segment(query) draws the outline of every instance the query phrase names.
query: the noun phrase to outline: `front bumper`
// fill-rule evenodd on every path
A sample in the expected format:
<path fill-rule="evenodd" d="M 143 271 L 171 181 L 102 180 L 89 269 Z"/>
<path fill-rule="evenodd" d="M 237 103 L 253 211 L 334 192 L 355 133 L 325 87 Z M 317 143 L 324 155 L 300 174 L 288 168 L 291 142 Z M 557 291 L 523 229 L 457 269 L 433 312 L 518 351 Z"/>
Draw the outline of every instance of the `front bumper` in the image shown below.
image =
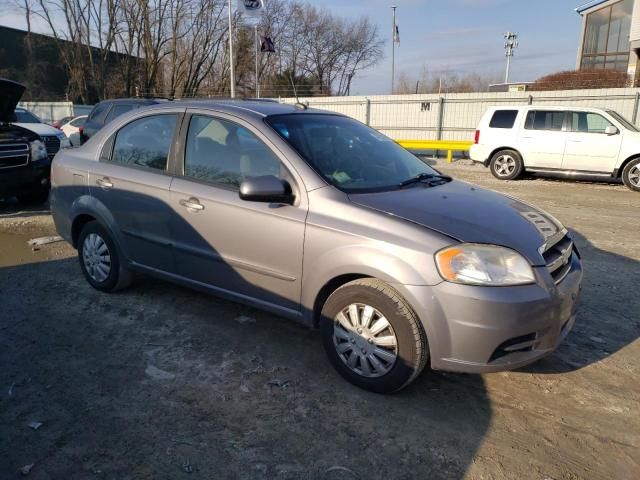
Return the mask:
<path fill-rule="evenodd" d="M 534 362 L 554 351 L 574 325 L 576 309 L 583 275 L 581 262 L 575 251 L 571 258 L 571 269 L 565 278 L 556 285 L 545 267 L 535 269 L 538 284 L 513 287 L 482 287 L 461 285 L 445 282 L 435 286 L 401 286 L 402 292 L 414 307 L 425 328 L 429 343 L 432 368 L 436 370 L 477 373 L 511 370 Z"/>
<path fill-rule="evenodd" d="M 44 161 L 38 165 L 30 163 L 26 166 L 12 168 L 0 169 L 0 197 L 10 197 L 21 192 L 41 190 L 49 187 L 51 166 L 49 161 Z"/>

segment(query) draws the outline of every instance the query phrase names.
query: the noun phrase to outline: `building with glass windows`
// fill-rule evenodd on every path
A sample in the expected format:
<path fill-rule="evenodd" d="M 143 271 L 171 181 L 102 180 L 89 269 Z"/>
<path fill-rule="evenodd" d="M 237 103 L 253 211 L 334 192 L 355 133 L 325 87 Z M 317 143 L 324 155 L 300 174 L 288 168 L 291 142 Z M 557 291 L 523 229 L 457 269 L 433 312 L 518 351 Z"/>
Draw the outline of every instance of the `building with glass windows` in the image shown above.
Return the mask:
<path fill-rule="evenodd" d="M 625 71 L 635 80 L 638 75 L 638 57 L 640 53 L 640 0 L 595 0 L 575 9 L 583 17 L 583 24 L 576 68 L 580 70 L 597 69 L 605 69 Z"/>

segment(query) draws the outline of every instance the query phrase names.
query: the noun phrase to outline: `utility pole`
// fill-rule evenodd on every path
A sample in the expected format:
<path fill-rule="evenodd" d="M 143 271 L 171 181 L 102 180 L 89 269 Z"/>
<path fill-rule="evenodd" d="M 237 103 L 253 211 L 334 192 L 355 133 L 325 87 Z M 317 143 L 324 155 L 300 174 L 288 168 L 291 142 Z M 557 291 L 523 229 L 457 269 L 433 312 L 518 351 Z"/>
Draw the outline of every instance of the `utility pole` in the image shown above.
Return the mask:
<path fill-rule="evenodd" d="M 514 54 L 514 49 L 519 46 L 518 37 L 517 33 L 508 32 L 504 34 L 505 43 L 504 44 L 506 58 L 507 60 L 505 78 L 505 84 L 509 83 L 510 68 L 510 64 L 511 58 Z"/>
<path fill-rule="evenodd" d="M 258 33 L 258 26 L 256 23 L 255 28 L 255 41 L 256 45 L 255 54 L 255 77 L 256 87 L 255 85 L 256 93 L 256 98 L 260 98 L 260 93 L 259 70 L 259 63 L 260 45 Z"/>
<path fill-rule="evenodd" d="M 230 94 L 231 98 L 235 98 L 235 70 L 234 66 L 233 43 L 233 36 L 232 13 L 231 0 L 228 0 L 228 11 L 229 49 L 230 75 Z"/>
<path fill-rule="evenodd" d="M 396 28 L 396 12 L 397 6 L 391 6 L 393 13 L 392 36 L 392 67 L 391 90 L 392 96 L 395 92 L 395 55 L 396 35 L 397 37 Z"/>

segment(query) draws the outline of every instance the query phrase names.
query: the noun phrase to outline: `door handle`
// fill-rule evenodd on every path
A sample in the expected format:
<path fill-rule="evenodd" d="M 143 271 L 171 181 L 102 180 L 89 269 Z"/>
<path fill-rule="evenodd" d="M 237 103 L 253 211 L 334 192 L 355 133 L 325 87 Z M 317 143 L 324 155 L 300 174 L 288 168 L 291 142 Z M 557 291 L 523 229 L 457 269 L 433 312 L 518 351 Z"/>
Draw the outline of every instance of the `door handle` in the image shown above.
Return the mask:
<path fill-rule="evenodd" d="M 102 189 L 107 190 L 113 188 L 113 184 L 108 177 L 104 177 L 96 180 L 96 184 L 102 188 Z"/>
<path fill-rule="evenodd" d="M 204 210 L 205 206 L 200 203 L 199 202 L 197 198 L 193 197 L 192 197 L 188 199 L 182 199 L 179 201 L 180 205 L 190 210 L 195 211 L 200 211 Z"/>
<path fill-rule="evenodd" d="M 583 143 L 583 141 L 581 140 L 568 139 L 567 141 L 573 143 Z"/>

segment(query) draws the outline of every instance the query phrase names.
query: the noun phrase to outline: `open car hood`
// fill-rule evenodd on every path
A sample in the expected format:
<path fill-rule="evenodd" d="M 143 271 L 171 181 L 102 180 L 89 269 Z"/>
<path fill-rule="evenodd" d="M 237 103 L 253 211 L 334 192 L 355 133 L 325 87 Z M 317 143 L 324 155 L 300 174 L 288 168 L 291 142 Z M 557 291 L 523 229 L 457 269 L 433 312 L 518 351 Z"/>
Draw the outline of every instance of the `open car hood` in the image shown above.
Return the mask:
<path fill-rule="evenodd" d="M 0 122 L 12 122 L 14 118 L 14 111 L 26 88 L 24 85 L 6 79 L 0 78 Z"/>

